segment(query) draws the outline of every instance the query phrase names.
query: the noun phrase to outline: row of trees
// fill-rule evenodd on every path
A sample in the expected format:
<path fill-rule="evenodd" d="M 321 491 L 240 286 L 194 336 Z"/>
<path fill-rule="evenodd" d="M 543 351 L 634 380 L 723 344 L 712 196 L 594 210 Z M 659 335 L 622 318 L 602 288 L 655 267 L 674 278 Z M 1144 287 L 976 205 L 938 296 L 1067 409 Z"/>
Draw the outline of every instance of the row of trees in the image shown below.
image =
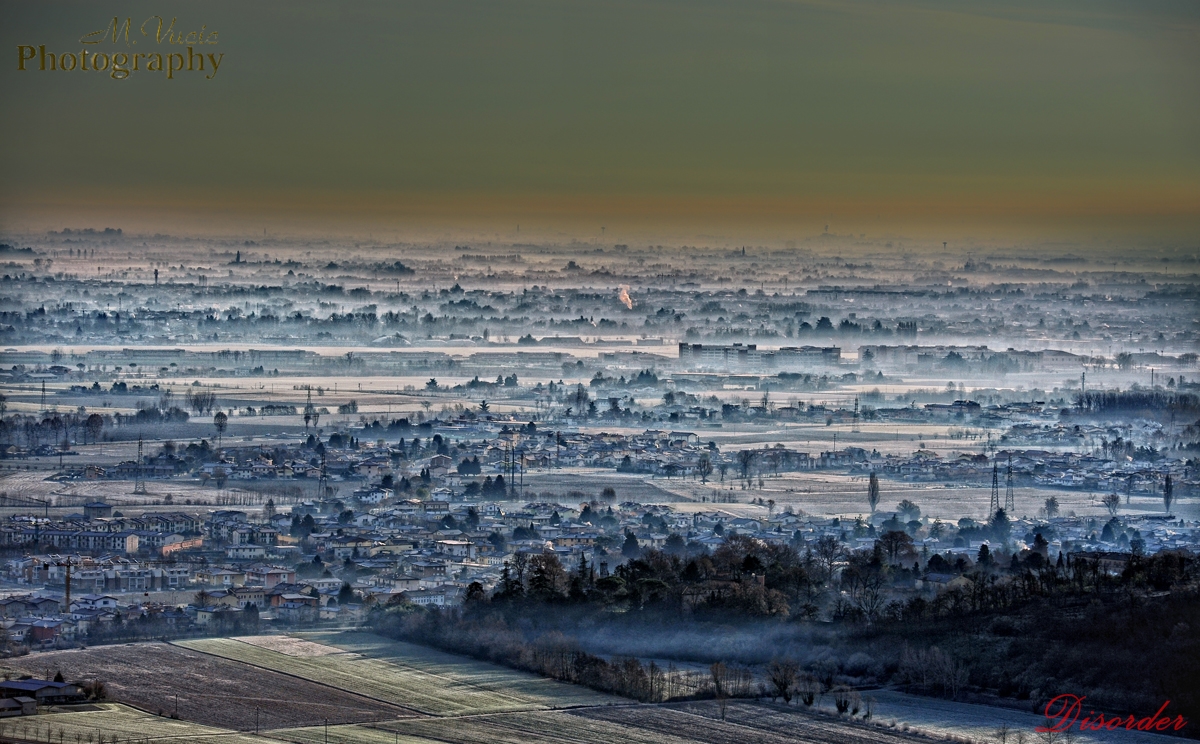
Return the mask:
<path fill-rule="evenodd" d="M 99 441 L 105 428 L 114 425 L 113 417 L 96 413 L 88 413 L 83 409 L 74 412 L 56 413 L 44 416 L 17 414 L 0 419 L 0 443 L 17 444 L 23 442 L 28 449 L 35 449 L 45 444 L 60 446 L 64 443 L 94 443 Z"/>
<path fill-rule="evenodd" d="M 965 611 L 1011 608 L 1035 597 L 1083 594 L 1119 584 L 1129 589 L 1168 589 L 1192 574 L 1195 566 L 1171 553 L 1145 557 L 1135 550 L 1123 575 L 1109 576 L 1083 553 L 1073 560 L 1060 553 L 1056 562 L 1049 559 L 1049 544 L 1040 533 L 1033 537 L 1033 547 L 1018 554 L 995 551 L 983 544 L 975 560 L 918 554 L 911 537 L 900 530 L 882 533 L 869 550 L 853 550 L 831 535 L 801 546 L 762 541 L 732 533 L 711 553 L 696 543 L 675 545 L 673 551 L 632 549 L 610 574 L 584 560 L 569 572 L 554 553 L 518 553 L 502 570 L 499 583 L 490 598 L 477 591 L 468 600 L 501 611 L 547 605 L 619 609 L 675 618 L 687 616 L 837 618 L 871 623 L 948 616 Z M 938 593 L 931 599 L 921 593 L 911 594 L 912 583 L 931 573 L 968 578 L 963 587 Z M 1109 539 L 1113 539 L 1111 523 L 1104 528 Z"/>
<path fill-rule="evenodd" d="M 1160 390 L 1114 390 L 1110 391 L 1090 391 L 1076 396 L 1076 408 L 1080 413 L 1097 414 L 1135 414 L 1147 411 L 1154 412 L 1155 416 L 1167 413 L 1194 416 L 1200 415 L 1200 397 L 1195 394 Z"/>
<path fill-rule="evenodd" d="M 652 660 L 646 664 L 631 655 L 608 659 L 586 652 L 577 641 L 558 632 L 550 632 L 529 641 L 519 630 L 504 622 L 484 621 L 477 617 L 457 616 L 449 619 L 439 612 L 397 602 L 386 607 L 373 609 L 370 622 L 376 630 L 385 635 L 435 646 L 643 702 L 714 698 L 723 703 L 727 699 L 768 695 L 775 689 L 758 682 L 752 671 L 745 666 L 714 662 L 707 670 L 678 668 L 673 664 L 662 666 Z M 819 681 L 797 674 L 785 684 L 789 701 L 798 690 L 805 690 L 805 703 L 811 705 L 821 688 Z"/>

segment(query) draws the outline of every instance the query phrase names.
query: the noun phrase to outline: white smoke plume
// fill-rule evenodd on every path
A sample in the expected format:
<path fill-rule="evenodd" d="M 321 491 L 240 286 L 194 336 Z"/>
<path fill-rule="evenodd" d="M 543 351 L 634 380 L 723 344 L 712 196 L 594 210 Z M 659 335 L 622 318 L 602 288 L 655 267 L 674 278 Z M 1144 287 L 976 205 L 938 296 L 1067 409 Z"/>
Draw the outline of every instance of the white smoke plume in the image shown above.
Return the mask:
<path fill-rule="evenodd" d="M 621 303 L 625 305 L 627 309 L 632 309 L 634 304 L 629 294 L 629 285 L 620 285 L 618 299 Z"/>

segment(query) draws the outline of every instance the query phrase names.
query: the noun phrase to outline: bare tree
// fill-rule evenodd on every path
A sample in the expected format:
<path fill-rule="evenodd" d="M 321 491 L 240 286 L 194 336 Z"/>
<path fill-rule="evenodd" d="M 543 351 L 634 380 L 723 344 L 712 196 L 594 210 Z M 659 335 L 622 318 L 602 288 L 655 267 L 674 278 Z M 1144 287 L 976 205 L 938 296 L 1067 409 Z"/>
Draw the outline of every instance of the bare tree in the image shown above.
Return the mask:
<path fill-rule="evenodd" d="M 857 566 L 852 562 L 851 566 L 842 574 L 841 581 L 848 595 L 850 605 L 856 609 L 868 622 L 872 622 L 880 616 L 886 604 L 888 580 L 885 572 Z"/>
<path fill-rule="evenodd" d="M 727 668 L 722 662 L 716 662 L 710 666 L 710 673 L 714 694 L 718 704 L 722 722 L 726 717 L 726 712 L 728 695 L 727 674 Z"/>
<path fill-rule="evenodd" d="M 1115 493 L 1110 493 L 1103 498 L 1101 502 L 1104 507 L 1109 511 L 1110 515 L 1115 517 L 1121 505 L 1121 498 Z"/>
<path fill-rule="evenodd" d="M 1164 481 L 1163 492 L 1163 499 L 1166 512 L 1169 514 L 1173 501 L 1173 486 L 1170 474 L 1167 474 Z"/>
<path fill-rule="evenodd" d="M 872 472 L 869 478 L 867 498 L 872 515 L 876 510 L 880 499 L 880 492 L 878 480 L 876 473 Z"/>
<path fill-rule="evenodd" d="M 793 661 L 776 659 L 769 663 L 766 670 L 772 689 L 773 697 L 782 697 L 785 704 L 790 702 L 797 679 L 799 669 L 797 664 Z"/>
<path fill-rule="evenodd" d="M 805 706 L 812 706 L 817 698 L 822 692 L 821 682 L 812 674 L 806 673 L 801 677 L 796 686 L 797 693 Z"/>
<path fill-rule="evenodd" d="M 757 450 L 745 449 L 738 452 L 738 461 L 741 473 L 741 477 L 746 481 L 748 488 L 750 484 L 750 474 L 752 466 L 758 454 Z"/>
<path fill-rule="evenodd" d="M 824 573 L 827 580 L 832 578 L 834 566 L 844 554 L 844 548 L 840 541 L 834 536 L 826 535 L 818 539 L 813 551 L 818 563 L 824 568 Z"/>
<path fill-rule="evenodd" d="M 845 685 L 839 685 L 833 689 L 833 696 L 836 709 L 839 714 L 846 713 L 851 706 L 853 690 Z"/>
<path fill-rule="evenodd" d="M 202 414 L 213 409 L 216 405 L 216 397 L 215 392 L 209 391 L 193 391 L 189 390 L 185 397 L 186 404 L 198 415 Z"/>
<path fill-rule="evenodd" d="M 901 555 L 908 553 L 912 550 L 913 540 L 906 532 L 896 530 L 886 532 L 878 541 L 883 552 L 887 555 L 889 564 L 896 564 Z"/>

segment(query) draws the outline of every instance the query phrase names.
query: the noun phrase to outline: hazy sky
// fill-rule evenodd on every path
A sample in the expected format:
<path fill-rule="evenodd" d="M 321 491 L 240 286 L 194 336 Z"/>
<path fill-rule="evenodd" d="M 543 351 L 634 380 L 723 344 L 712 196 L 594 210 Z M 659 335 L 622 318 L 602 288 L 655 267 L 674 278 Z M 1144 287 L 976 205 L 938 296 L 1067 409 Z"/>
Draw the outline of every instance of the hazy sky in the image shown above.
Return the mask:
<path fill-rule="evenodd" d="M 509 231 L 555 225 L 583 234 L 644 228 L 804 235 L 823 230 L 872 234 L 1130 236 L 1195 244 L 1200 238 L 1200 2 L 1108 2 L 1103 0 L 815 2 L 800 0 L 437 0 L 339 3 L 290 1 L 285 3 L 4 3 L 0 186 L 0 219 L 4 228 L 208 221 L 209 225 L 468 226 Z M 114 15 L 133 18 L 137 51 L 167 50 L 135 29 L 152 14 L 176 17 L 176 29 L 219 31 L 219 43 L 203 50 L 225 54 L 215 77 L 141 71 L 122 81 L 97 72 L 17 70 L 18 45 L 45 45 L 49 53 L 79 52 L 82 34 L 105 27 Z M 117 51 L 109 40 L 89 51 Z"/>

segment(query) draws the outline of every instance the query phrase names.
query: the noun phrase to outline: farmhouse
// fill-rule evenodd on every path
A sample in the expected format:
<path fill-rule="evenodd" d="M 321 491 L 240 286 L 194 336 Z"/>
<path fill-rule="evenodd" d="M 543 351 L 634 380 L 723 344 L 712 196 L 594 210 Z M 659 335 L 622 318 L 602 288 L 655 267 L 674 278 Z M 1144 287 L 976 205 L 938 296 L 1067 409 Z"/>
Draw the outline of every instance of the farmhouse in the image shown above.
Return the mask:
<path fill-rule="evenodd" d="M 37 715 L 37 702 L 34 698 L 23 696 L 18 697 L 0 699 L 0 717 L 31 715 Z"/>
<path fill-rule="evenodd" d="M 79 685 L 73 683 L 57 682 L 34 679 L 0 681 L 0 698 L 33 698 L 40 704 L 56 704 L 78 702 L 83 701 L 83 695 Z"/>

